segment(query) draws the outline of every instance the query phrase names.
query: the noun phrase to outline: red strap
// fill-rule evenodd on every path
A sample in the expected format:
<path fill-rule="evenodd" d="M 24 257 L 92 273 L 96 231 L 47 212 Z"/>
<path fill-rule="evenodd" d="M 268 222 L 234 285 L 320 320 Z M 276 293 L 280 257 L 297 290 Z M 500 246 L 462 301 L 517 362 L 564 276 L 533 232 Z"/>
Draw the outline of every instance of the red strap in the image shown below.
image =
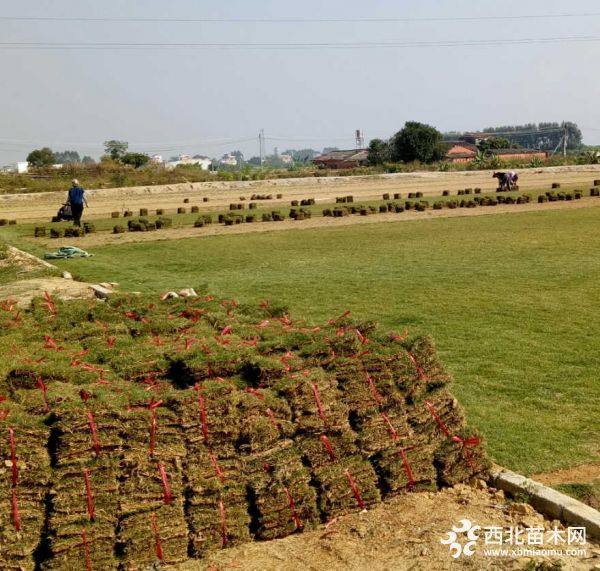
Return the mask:
<path fill-rule="evenodd" d="M 222 500 L 219 500 L 220 524 L 221 522 L 221 539 L 222 547 L 225 547 L 227 544 L 227 536 L 226 515 L 225 508 Z"/>
<path fill-rule="evenodd" d="M 13 524 L 16 531 L 20 531 L 21 527 L 21 522 L 16 492 L 16 488 L 13 487 L 12 490 L 11 504 L 12 516 Z"/>
<path fill-rule="evenodd" d="M 436 421 L 439 427 L 445 435 L 449 438 L 451 437 L 450 431 L 440 417 L 433 406 L 429 401 L 425 401 L 425 405 L 428 409 L 431 414 Z"/>
<path fill-rule="evenodd" d="M 200 391 L 200 387 L 197 385 L 198 395 L 198 405 L 200 413 L 200 422 L 203 435 L 205 441 L 208 441 L 209 434 L 208 433 L 207 421 L 207 417 L 204 400 L 202 395 Z"/>
<path fill-rule="evenodd" d="M 47 398 L 47 388 L 41 377 L 36 378 L 36 383 L 39 389 L 41 390 L 44 404 L 44 408 L 45 412 L 49 412 L 49 408 Z"/>
<path fill-rule="evenodd" d="M 90 521 L 94 521 L 95 509 L 94 500 L 91 488 L 90 477 L 88 468 L 84 468 L 83 473 L 84 477 L 86 494 L 87 510 Z"/>
<path fill-rule="evenodd" d="M 287 497 L 290 508 L 291 514 L 297 530 L 303 527 L 300 519 L 296 511 L 296 506 L 292 496 L 287 487 L 284 486 L 284 490 Z"/>
<path fill-rule="evenodd" d="M 156 514 L 152 512 L 151 517 L 151 523 L 153 532 L 155 539 L 155 552 L 157 557 L 160 561 L 164 561 L 164 555 L 159 532 L 158 527 Z"/>
<path fill-rule="evenodd" d="M 327 426 L 327 420 L 324 414 L 323 408 L 319 393 L 318 388 L 315 383 L 311 383 L 313 394 L 317 405 L 318 413 L 325 426 Z"/>
<path fill-rule="evenodd" d="M 367 382 L 368 382 L 371 393 L 373 397 L 378 404 L 381 404 L 382 400 L 383 400 L 382 397 L 378 391 L 374 382 L 372 378 L 368 372 L 365 372 Z"/>
<path fill-rule="evenodd" d="M 85 529 L 82 529 L 82 544 L 84 548 L 84 554 L 86 569 L 86 571 L 92 571 L 90 552 L 89 545 L 87 539 L 87 534 Z"/>
<path fill-rule="evenodd" d="M 329 454 L 331 460 L 335 460 L 335 455 L 331 444 L 328 438 L 325 434 L 321 434 L 320 438 L 324 445 L 328 454 Z"/>
<path fill-rule="evenodd" d="M 213 453 L 210 453 L 210 459 L 213 467 L 217 476 L 220 480 L 222 482 L 225 480 L 224 475 L 217 462 L 216 458 Z"/>
<path fill-rule="evenodd" d="M 155 447 L 156 443 L 157 421 L 157 411 L 154 406 L 151 410 L 150 434 L 150 456 L 154 455 Z"/>
<path fill-rule="evenodd" d="M 389 418 L 386 413 L 382 412 L 381 411 L 381 415 L 387 425 L 388 430 L 390 433 L 392 440 L 398 440 L 399 436 L 398 433 L 392 424 Z"/>
<path fill-rule="evenodd" d="M 158 467 L 163 489 L 163 495 L 164 503 L 168 505 L 172 503 L 173 499 L 173 495 L 170 487 L 166 470 L 164 464 L 161 462 L 159 462 Z"/>
<path fill-rule="evenodd" d="M 427 380 L 427 377 L 422 367 L 420 366 L 415 357 L 411 351 L 407 351 L 409 358 L 415 367 L 417 371 L 420 380 Z"/>
<path fill-rule="evenodd" d="M 361 496 L 360 491 L 352 475 L 348 470 L 344 470 L 347 477 L 354 496 L 358 504 L 361 509 L 365 509 L 365 504 Z"/>
<path fill-rule="evenodd" d="M 96 426 L 92 412 L 88 411 L 87 413 L 88 421 L 92 437 L 92 441 L 93 449 L 98 456 L 101 451 L 101 446 L 98 437 Z"/>
<path fill-rule="evenodd" d="M 407 487 L 409 491 L 413 489 L 414 485 L 414 477 L 411 466 L 409 464 L 406 452 L 413 449 L 412 448 L 400 448 L 399 452 L 401 456 L 402 460 L 403 467 L 408 479 L 408 483 Z"/>
<path fill-rule="evenodd" d="M 16 486 L 18 482 L 18 469 L 16 453 L 16 448 L 14 435 L 14 431 L 12 427 L 9 427 L 9 435 L 10 449 L 12 469 L 12 487 Z"/>

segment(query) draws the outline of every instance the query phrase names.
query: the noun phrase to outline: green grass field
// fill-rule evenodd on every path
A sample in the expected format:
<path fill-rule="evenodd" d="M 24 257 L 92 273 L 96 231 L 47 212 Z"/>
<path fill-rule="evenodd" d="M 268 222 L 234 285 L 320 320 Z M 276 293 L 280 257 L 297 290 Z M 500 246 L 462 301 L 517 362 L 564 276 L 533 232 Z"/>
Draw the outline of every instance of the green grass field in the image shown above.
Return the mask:
<path fill-rule="evenodd" d="M 466 408 L 471 422 L 485 433 L 493 459 L 506 466 L 527 473 L 565 467 L 597 458 L 600 438 L 600 312 L 600 256 L 599 207 L 572 210 L 413 221 L 332 228 L 211 237 L 94 248 L 94 258 L 58 263 L 84 280 L 117 281 L 124 290 L 155 291 L 202 285 L 219 294 L 250 302 L 267 298 L 289 306 L 295 315 L 321 320 L 350 308 L 356 317 L 375 318 L 387 328 L 432 333 L 442 358 L 455 377 L 454 392 Z"/>

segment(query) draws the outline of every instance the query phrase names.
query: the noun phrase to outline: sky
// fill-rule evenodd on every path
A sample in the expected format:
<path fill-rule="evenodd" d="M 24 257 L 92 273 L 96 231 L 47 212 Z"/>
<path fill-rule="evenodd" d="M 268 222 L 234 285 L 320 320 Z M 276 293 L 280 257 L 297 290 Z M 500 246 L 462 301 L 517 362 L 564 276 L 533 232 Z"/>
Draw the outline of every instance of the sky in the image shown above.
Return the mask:
<path fill-rule="evenodd" d="M 229 0 L 225 2 L 194 0 L 103 0 L 38 0 L 31 2 L 0 0 L 0 165 L 23 160 L 31 149 L 49 145 L 54 150 L 73 149 L 97 158 L 106 139 L 128 140 L 131 150 L 172 156 L 182 152 L 218 156 L 239 148 L 247 158 L 258 154 L 258 132 L 264 128 L 267 151 L 312 147 L 354 148 L 354 130 L 361 129 L 367 139 L 392 136 L 408 120 L 422 121 L 443 130 L 478 130 L 488 126 L 567 120 L 579 123 L 587 144 L 600 144 L 600 108 L 596 100 L 600 85 L 597 69 L 600 53 L 600 7 L 597 0 L 572 0 L 568 3 L 551 0 L 327 0 Z M 119 49 L 13 49 L 5 44 L 25 43 L 99 43 L 228 44 L 220 47 L 165 46 Z M 183 22 L 12 20 L 7 17 L 179 19 Z M 473 42 L 568 38 L 592 38 L 592 40 L 477 45 Z M 359 48 L 313 46 L 322 44 L 359 43 Z M 367 44 L 396 42 L 409 46 L 384 47 Z M 274 44 L 265 49 L 230 44 Z M 314 44 L 308 47 L 290 49 L 290 44 Z M 193 19 L 222 19 L 218 21 L 189 22 Z M 415 46 L 414 42 L 435 42 L 428 46 Z M 439 45 L 452 42 L 472 45 Z"/>

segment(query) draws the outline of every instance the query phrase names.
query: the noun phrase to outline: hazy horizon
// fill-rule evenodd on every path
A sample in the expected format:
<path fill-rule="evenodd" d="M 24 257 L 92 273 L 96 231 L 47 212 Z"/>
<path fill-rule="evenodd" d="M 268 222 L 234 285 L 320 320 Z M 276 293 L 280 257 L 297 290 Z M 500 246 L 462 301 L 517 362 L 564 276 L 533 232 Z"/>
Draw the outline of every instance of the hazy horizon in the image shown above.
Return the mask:
<path fill-rule="evenodd" d="M 258 154 L 258 132 L 265 129 L 268 151 L 332 146 L 354 148 L 354 130 L 361 129 L 367 139 L 389 137 L 408 120 L 423 121 L 443 131 L 479 130 L 485 127 L 545 121 L 574 121 L 580 126 L 586 144 L 600 144 L 600 113 L 593 98 L 600 85 L 595 69 L 600 46 L 594 35 L 600 21 L 593 0 L 575 0 L 567 6 L 555 0 L 507 0 L 503 3 L 460 0 L 376 1 L 367 5 L 356 0 L 294 3 L 269 0 L 262 2 L 232 0 L 228 3 L 150 0 L 87 5 L 71 0 L 48 0 L 29 7 L 14 1 L 0 0 L 0 59 L 3 84 L 0 95 L 0 165 L 24 160 L 30 150 L 49 145 L 54 151 L 72 150 L 98 158 L 106 139 L 127 139 L 131 150 L 171 156 L 181 152 L 218 156 L 239 148 L 247 158 Z M 277 19 L 412 19 L 407 21 L 152 22 L 10 20 L 6 17 L 60 18 Z M 28 49 L 5 46 L 10 42 L 85 43 L 107 42 L 181 44 L 229 44 L 216 47 L 165 47 L 116 49 Z M 500 45 L 439 45 L 443 42 L 468 43 L 488 40 L 525 41 Z M 412 42 L 410 47 L 373 47 L 368 43 Z M 356 49 L 313 45 L 361 42 Z M 278 44 L 268 47 L 230 46 L 234 44 Z M 298 50 L 282 44 L 314 44 Z M 414 47 L 414 42 L 434 42 L 438 45 Z M 561 18 L 533 18 L 529 17 L 564 14 Z"/>

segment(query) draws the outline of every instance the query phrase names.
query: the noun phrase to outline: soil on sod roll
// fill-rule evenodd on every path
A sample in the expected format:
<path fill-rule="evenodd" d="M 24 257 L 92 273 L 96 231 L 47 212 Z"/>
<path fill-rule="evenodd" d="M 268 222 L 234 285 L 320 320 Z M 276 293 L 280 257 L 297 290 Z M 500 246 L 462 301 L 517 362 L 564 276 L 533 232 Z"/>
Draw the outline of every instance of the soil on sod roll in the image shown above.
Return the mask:
<path fill-rule="evenodd" d="M 467 427 L 461 409 L 447 389 L 449 380 L 429 339 L 381 332 L 374 323 L 354 321 L 348 313 L 317 326 L 294 320 L 284 309 L 266 303 L 252 307 L 209 296 L 163 300 L 154 296 L 116 296 L 105 302 L 58 302 L 48 296 L 34 300 L 30 309 L 19 314 L 10 302 L 0 303 L 0 349 L 6 357 L 0 364 L 0 514 L 0 568 L 13 569 L 133 569 L 177 563 L 255 539 L 265 540 L 301 532 L 343 514 L 367 508 L 388 497 L 464 482 L 488 469 L 481 438 Z"/>

